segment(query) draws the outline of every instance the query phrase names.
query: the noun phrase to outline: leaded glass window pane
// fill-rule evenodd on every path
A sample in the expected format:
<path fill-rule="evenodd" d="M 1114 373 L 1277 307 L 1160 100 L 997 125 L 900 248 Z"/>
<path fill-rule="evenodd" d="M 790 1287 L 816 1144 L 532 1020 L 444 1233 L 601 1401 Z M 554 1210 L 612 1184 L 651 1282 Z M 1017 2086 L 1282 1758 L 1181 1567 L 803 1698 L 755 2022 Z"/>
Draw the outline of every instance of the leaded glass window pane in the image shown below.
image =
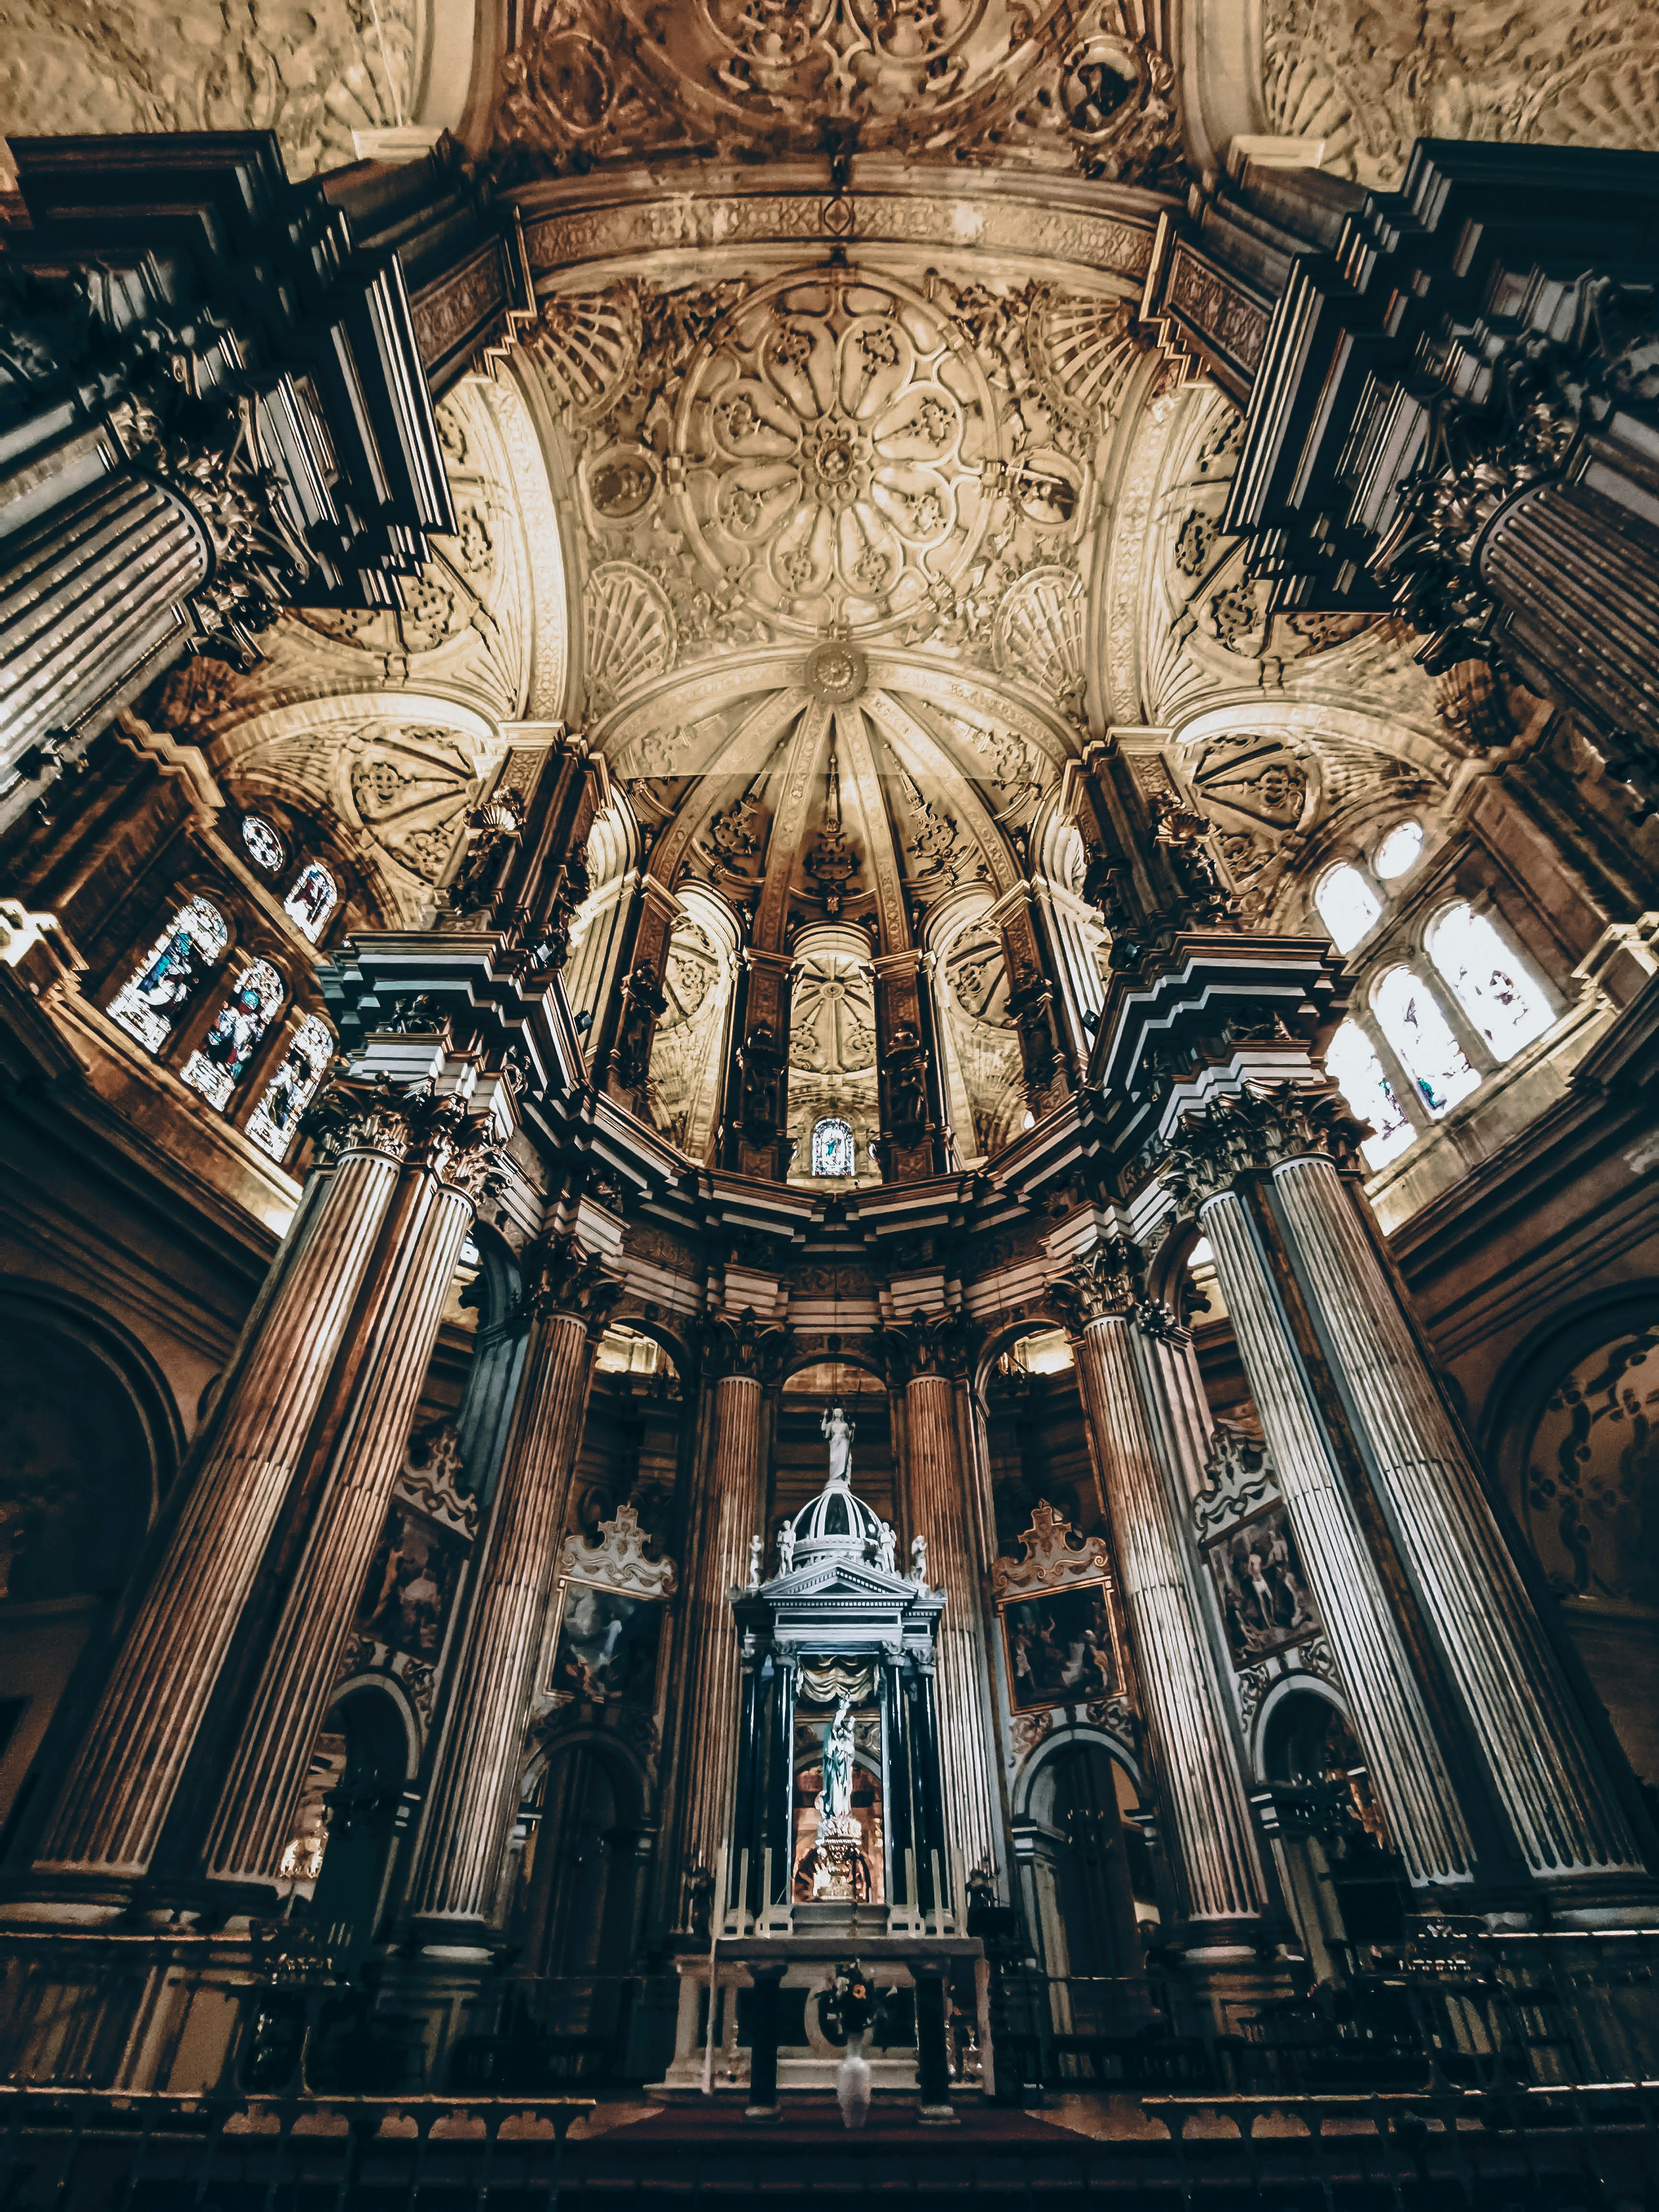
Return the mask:
<path fill-rule="evenodd" d="M 1379 1168 L 1409 1147 L 1416 1134 L 1390 1084 L 1375 1048 L 1358 1024 L 1349 1020 L 1340 1026 L 1327 1052 L 1327 1068 L 1355 1114 L 1372 1124 L 1374 1133 L 1360 1147 L 1368 1165 Z"/>
<path fill-rule="evenodd" d="M 1438 1117 L 1478 1087 L 1481 1078 L 1464 1055 L 1437 1001 L 1413 970 L 1399 967 L 1381 981 L 1373 996 L 1373 1008 L 1384 1033 L 1432 1115 Z"/>
<path fill-rule="evenodd" d="M 1425 841 L 1422 824 L 1413 820 L 1399 823 L 1383 837 L 1374 854 L 1372 864 L 1377 876 L 1389 881 L 1407 872 L 1420 856 Z"/>
<path fill-rule="evenodd" d="M 178 1016 L 227 945 L 228 933 L 223 916 L 204 898 L 192 898 L 174 914 L 136 970 L 109 1004 L 110 1016 L 154 1054 L 166 1040 Z"/>
<path fill-rule="evenodd" d="M 280 836 L 271 823 L 262 817 L 250 814 L 242 817 L 241 834 L 245 848 L 257 866 L 268 874 L 275 875 L 283 869 L 286 858 L 286 849 Z"/>
<path fill-rule="evenodd" d="M 854 1147 L 852 1129 L 845 1121 L 828 1117 L 815 1123 L 811 1140 L 811 1172 L 816 1176 L 851 1176 L 854 1170 Z"/>
<path fill-rule="evenodd" d="M 316 942 L 338 901 L 338 888 L 330 872 L 320 862 L 312 861 L 305 866 L 283 902 L 285 910 L 299 925 L 309 941 Z"/>
<path fill-rule="evenodd" d="M 334 1039 L 323 1020 L 312 1015 L 301 1024 L 247 1124 L 249 1136 L 274 1159 L 280 1163 L 293 1143 L 301 1116 L 313 1095 L 333 1053 Z"/>
<path fill-rule="evenodd" d="M 237 1085 L 243 1079 L 255 1052 L 283 1003 L 286 990 L 276 971 L 266 962 L 256 961 L 244 969 L 229 1000 L 222 1006 L 200 1048 L 192 1054 L 181 1073 L 184 1079 L 222 1111 Z"/>
<path fill-rule="evenodd" d="M 1501 1061 L 1506 1060 L 1551 1026 L 1552 1012 L 1543 994 L 1526 974 L 1490 919 L 1461 902 L 1440 915 L 1429 933 L 1429 950 L 1466 1012 Z"/>
<path fill-rule="evenodd" d="M 1329 869 L 1320 880 L 1315 893 L 1315 905 L 1339 951 L 1346 952 L 1359 943 L 1369 932 L 1382 914 L 1382 903 L 1375 890 L 1357 868 L 1345 862 Z"/>

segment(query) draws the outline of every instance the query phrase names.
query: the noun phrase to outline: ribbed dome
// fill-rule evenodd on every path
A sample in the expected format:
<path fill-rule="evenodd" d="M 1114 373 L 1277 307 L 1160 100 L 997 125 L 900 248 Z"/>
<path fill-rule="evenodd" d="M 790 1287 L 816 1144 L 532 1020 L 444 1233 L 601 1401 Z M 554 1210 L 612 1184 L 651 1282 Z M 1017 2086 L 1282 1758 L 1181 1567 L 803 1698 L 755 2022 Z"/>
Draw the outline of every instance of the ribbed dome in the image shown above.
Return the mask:
<path fill-rule="evenodd" d="M 795 1542 L 793 1565 L 798 1568 L 817 1558 L 834 1556 L 862 1559 L 872 1556 L 880 1545 L 883 1523 L 874 1511 L 855 1496 L 847 1480 L 832 1476 L 827 1486 L 794 1516 Z"/>

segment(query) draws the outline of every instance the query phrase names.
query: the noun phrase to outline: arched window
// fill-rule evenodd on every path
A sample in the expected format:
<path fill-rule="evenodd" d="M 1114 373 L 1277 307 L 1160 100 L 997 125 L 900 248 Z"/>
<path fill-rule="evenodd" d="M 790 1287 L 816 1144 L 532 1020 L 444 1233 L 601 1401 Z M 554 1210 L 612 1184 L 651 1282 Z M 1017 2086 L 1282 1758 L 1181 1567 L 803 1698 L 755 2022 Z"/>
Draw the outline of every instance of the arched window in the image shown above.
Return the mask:
<path fill-rule="evenodd" d="M 1376 986 L 1371 1002 L 1379 1024 L 1431 1111 L 1437 1118 L 1479 1086 L 1480 1076 L 1467 1060 L 1434 996 L 1412 970 L 1402 967 L 1391 970 Z"/>
<path fill-rule="evenodd" d="M 338 888 L 331 874 L 321 862 L 313 860 L 305 866 L 283 902 L 284 909 L 298 924 L 310 942 L 316 942 L 338 901 Z"/>
<path fill-rule="evenodd" d="M 1376 892 L 1358 869 L 1346 862 L 1328 869 L 1320 879 L 1315 892 L 1315 905 L 1339 951 L 1346 953 L 1359 943 L 1378 920 L 1383 908 Z"/>
<path fill-rule="evenodd" d="M 1342 1023 L 1326 1053 L 1328 1072 L 1339 1085 L 1353 1113 L 1371 1123 L 1374 1133 L 1360 1148 L 1369 1165 L 1376 1170 L 1409 1147 L 1416 1134 L 1392 1087 L 1372 1045 L 1358 1025 L 1351 1020 Z"/>
<path fill-rule="evenodd" d="M 854 1148 L 852 1129 L 846 1121 L 838 1118 L 824 1118 L 814 1124 L 811 1139 L 811 1172 L 816 1176 L 852 1176 L 854 1170 Z"/>
<path fill-rule="evenodd" d="M 312 1098 L 332 1054 L 334 1042 L 331 1032 L 319 1017 L 307 1017 L 292 1038 L 283 1060 L 246 1125 L 252 1140 L 280 1164 L 295 1139 L 301 1117 Z"/>
<path fill-rule="evenodd" d="M 1409 819 L 1396 825 L 1383 836 L 1372 856 L 1372 865 L 1378 878 L 1389 882 L 1408 872 L 1420 856 L 1425 844 L 1425 832 L 1421 823 Z"/>
<path fill-rule="evenodd" d="M 1505 1060 L 1550 1026 L 1553 1016 L 1543 994 L 1508 948 L 1493 922 L 1463 902 L 1446 909 L 1431 925 L 1426 939 L 1431 955 L 1464 1009 L 1500 1060 Z"/>
<path fill-rule="evenodd" d="M 210 1030 L 183 1070 L 183 1079 L 222 1111 L 245 1074 L 256 1050 L 283 1002 L 285 988 L 275 969 L 261 959 L 245 968 L 232 994 L 218 1012 Z"/>
<path fill-rule="evenodd" d="M 241 825 L 242 843 L 251 860 L 264 873 L 274 876 L 279 874 L 285 866 L 287 856 L 286 848 L 279 833 L 268 819 L 254 813 L 243 816 Z"/>
<path fill-rule="evenodd" d="M 136 970 L 108 1005 L 111 1017 L 151 1052 L 156 1052 L 170 1033 L 179 1011 L 188 1001 L 228 944 L 228 930 L 223 917 L 207 900 L 197 896 L 178 908 Z"/>

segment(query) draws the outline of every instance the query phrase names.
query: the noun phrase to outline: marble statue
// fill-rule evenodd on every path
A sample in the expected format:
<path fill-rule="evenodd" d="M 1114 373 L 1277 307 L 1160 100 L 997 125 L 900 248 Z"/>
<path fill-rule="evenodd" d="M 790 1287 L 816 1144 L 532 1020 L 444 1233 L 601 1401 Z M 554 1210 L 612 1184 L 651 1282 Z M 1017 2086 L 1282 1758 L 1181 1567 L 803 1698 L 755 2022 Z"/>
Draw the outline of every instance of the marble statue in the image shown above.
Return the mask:
<path fill-rule="evenodd" d="M 882 1571 L 890 1575 L 895 1573 L 897 1540 L 896 1529 L 890 1522 L 882 1521 L 878 1551 L 878 1565 Z"/>
<path fill-rule="evenodd" d="M 821 1423 L 821 1431 L 830 1441 L 830 1480 L 831 1483 L 850 1483 L 851 1450 L 854 1431 L 854 1425 L 848 1420 L 843 1408 L 838 1405 L 826 1409 Z"/>
<path fill-rule="evenodd" d="M 763 1577 L 763 1537 L 757 1533 L 750 1536 L 749 1555 L 749 1587 L 752 1589 L 759 1588 Z"/>
<path fill-rule="evenodd" d="M 919 1534 L 912 1539 L 909 1553 L 913 1580 L 919 1589 L 925 1589 L 927 1586 L 927 1546 L 925 1537 Z"/>
<path fill-rule="evenodd" d="M 780 1525 L 777 1536 L 777 1547 L 780 1576 L 785 1576 L 792 1571 L 796 1534 L 794 1523 L 793 1518 L 786 1518 Z"/>
<path fill-rule="evenodd" d="M 831 1819 L 843 1819 L 850 1814 L 854 1733 L 850 1699 L 844 1695 L 839 1700 L 833 1720 L 826 1726 L 822 1763 L 822 1802 L 823 1814 Z"/>

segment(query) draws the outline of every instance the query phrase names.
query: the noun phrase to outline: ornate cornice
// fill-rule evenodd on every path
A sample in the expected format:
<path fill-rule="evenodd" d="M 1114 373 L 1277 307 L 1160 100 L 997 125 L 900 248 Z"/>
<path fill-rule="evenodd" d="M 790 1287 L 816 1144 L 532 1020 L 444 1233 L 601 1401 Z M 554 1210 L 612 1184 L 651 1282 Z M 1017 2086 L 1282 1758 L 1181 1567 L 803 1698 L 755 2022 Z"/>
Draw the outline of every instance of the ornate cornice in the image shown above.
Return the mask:
<path fill-rule="evenodd" d="M 650 1559 L 646 1553 L 652 1536 L 639 1528 L 636 1509 L 629 1504 L 620 1504 L 613 1518 L 599 1522 L 598 1541 L 590 1541 L 580 1529 L 567 1537 L 560 1555 L 560 1573 L 616 1589 L 658 1598 L 672 1595 L 677 1584 L 677 1568 L 672 1559 Z"/>
<path fill-rule="evenodd" d="M 966 1372 L 972 1350 L 972 1330 L 964 1315 L 951 1311 L 932 1317 L 916 1310 L 907 1322 L 878 1325 L 875 1334 L 875 1344 L 892 1383 L 900 1386 L 919 1376 L 936 1375 L 955 1379 Z"/>
<path fill-rule="evenodd" d="M 1033 1507 L 1031 1523 L 1018 1538 L 1024 1555 L 1018 1563 L 1000 1556 L 992 1562 L 993 1590 L 998 1599 L 1059 1588 L 1081 1580 L 1093 1582 L 1110 1571 L 1109 1555 L 1104 1540 L 1096 1536 L 1073 1543 L 1072 1524 L 1044 1499 Z"/>
<path fill-rule="evenodd" d="M 523 1285 L 514 1308 L 514 1319 L 520 1326 L 559 1316 L 582 1322 L 590 1337 L 597 1337 L 604 1329 L 611 1307 L 623 1294 L 626 1285 L 605 1272 L 598 1255 L 586 1251 L 573 1236 L 560 1231 L 539 1238 L 527 1254 Z"/>
<path fill-rule="evenodd" d="M 761 1324 L 752 1308 L 744 1308 L 736 1317 L 709 1316 L 702 1326 L 701 1345 L 704 1376 L 712 1380 L 731 1376 L 743 1376 L 762 1382 L 774 1381 L 793 1334 L 787 1328 Z"/>
<path fill-rule="evenodd" d="M 1182 1215 L 1193 1215 L 1210 1199 L 1227 1190 L 1245 1172 L 1271 1169 L 1294 1158 L 1328 1157 L 1342 1174 L 1358 1176 L 1364 1171 L 1358 1147 L 1370 1132 L 1370 1125 L 1353 1115 L 1333 1085 L 1285 1083 L 1274 1085 L 1244 1085 L 1237 1093 L 1217 1098 L 1210 1106 L 1183 1115 L 1162 1164 L 1162 1176 Z"/>

